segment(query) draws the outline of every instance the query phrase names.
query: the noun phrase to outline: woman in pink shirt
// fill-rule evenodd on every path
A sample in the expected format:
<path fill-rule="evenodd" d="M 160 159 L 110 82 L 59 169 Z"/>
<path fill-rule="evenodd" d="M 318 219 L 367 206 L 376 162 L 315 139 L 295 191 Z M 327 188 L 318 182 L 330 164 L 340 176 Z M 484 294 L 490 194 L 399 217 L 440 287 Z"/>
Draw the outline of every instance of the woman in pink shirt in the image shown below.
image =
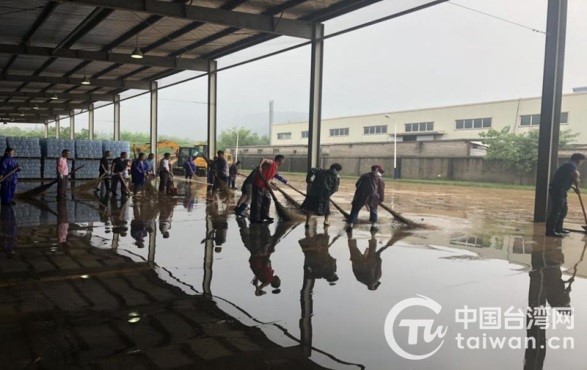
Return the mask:
<path fill-rule="evenodd" d="M 67 194 L 66 195 L 68 181 L 69 169 L 68 165 L 67 160 L 69 156 L 69 150 L 64 149 L 60 158 L 57 159 L 56 165 L 56 169 L 58 181 L 57 198 L 65 199 Z"/>

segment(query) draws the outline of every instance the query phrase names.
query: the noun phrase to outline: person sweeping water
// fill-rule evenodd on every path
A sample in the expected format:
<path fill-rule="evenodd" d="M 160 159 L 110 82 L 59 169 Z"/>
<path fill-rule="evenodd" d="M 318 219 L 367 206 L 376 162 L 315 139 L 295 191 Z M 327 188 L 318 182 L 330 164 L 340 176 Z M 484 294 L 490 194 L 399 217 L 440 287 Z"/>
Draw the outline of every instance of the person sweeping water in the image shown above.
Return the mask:
<path fill-rule="evenodd" d="M 285 157 L 282 155 L 276 155 L 273 160 L 271 160 L 264 158 L 259 162 L 259 168 L 262 169 L 253 180 L 252 185 L 252 196 L 250 216 L 250 223 L 261 223 L 265 221 L 273 222 L 273 218 L 269 216 L 269 212 L 271 203 L 271 198 L 269 190 L 266 185 L 266 183 L 274 178 L 276 178 L 285 184 L 287 184 L 287 180 L 282 177 L 278 174 L 278 169 L 285 161 Z M 264 169 L 265 163 L 270 164 Z M 265 179 L 261 178 L 262 175 Z"/>
<path fill-rule="evenodd" d="M 358 214 L 362 207 L 366 206 L 369 208 L 370 214 L 369 220 L 372 224 L 371 229 L 372 233 L 378 231 L 378 227 L 375 225 L 378 219 L 378 215 L 377 211 L 378 205 L 384 201 L 384 196 L 385 184 L 382 175 L 384 172 L 383 168 L 379 165 L 373 165 L 370 172 L 363 174 L 356 183 L 356 188 L 352 204 L 351 214 L 347 220 L 347 232 L 352 231 L 353 226 L 358 220 Z"/>
<path fill-rule="evenodd" d="M 2 158 L 0 160 L 0 197 L 2 205 L 15 205 L 14 198 L 18 181 L 18 172 L 20 172 L 20 168 L 14 158 L 15 154 L 15 150 L 10 147 L 7 147 Z"/>
<path fill-rule="evenodd" d="M 340 182 L 339 174 L 342 169 L 341 165 L 337 163 L 333 163 L 328 170 L 321 169 L 314 172 L 313 180 L 308 188 L 307 196 L 301 206 L 302 211 L 306 212 L 306 222 L 305 227 L 309 229 L 309 221 L 312 214 L 319 216 L 324 216 L 324 225 L 325 227 L 329 226 L 330 204 L 330 197 L 338 190 Z"/>

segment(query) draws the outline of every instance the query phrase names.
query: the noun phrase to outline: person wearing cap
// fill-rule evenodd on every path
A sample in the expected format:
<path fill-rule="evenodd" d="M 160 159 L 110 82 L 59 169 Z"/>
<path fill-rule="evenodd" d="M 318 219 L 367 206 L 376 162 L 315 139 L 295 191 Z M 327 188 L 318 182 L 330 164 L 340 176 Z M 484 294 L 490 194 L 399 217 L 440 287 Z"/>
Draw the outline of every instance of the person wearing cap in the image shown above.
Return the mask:
<path fill-rule="evenodd" d="M 325 227 L 329 226 L 330 204 L 330 197 L 338 190 L 340 181 L 339 173 L 342 169 L 341 165 L 337 163 L 332 164 L 328 170 L 321 169 L 313 172 L 315 174 L 312 181 L 309 183 L 307 195 L 301 206 L 301 209 L 306 212 L 306 222 L 305 227 L 309 229 L 309 221 L 312 214 L 325 217 L 324 224 Z"/>
<path fill-rule="evenodd" d="M 580 193 L 579 185 L 580 175 L 578 168 L 586 158 L 582 153 L 573 153 L 569 161 L 558 167 L 549 185 L 549 196 L 551 204 L 550 211 L 546 220 L 546 236 L 553 237 L 562 237 L 569 233 L 568 231 L 563 228 L 563 223 L 568 210 L 567 199 L 567 192 L 573 187 L 574 191 L 578 194 Z"/>
<path fill-rule="evenodd" d="M 382 177 L 384 170 L 380 165 L 373 165 L 370 172 L 363 174 L 356 183 L 356 188 L 352 204 L 351 212 L 347 221 L 347 230 L 348 232 L 352 231 L 353 225 L 357 222 L 359 212 L 363 206 L 367 206 L 370 212 L 369 220 L 372 224 L 371 231 L 376 231 L 379 229 L 374 225 L 377 221 L 378 217 L 377 209 L 379 204 L 384 201 L 384 194 L 385 184 Z"/>
<path fill-rule="evenodd" d="M 12 205 L 16 203 L 13 201 L 18 181 L 18 172 L 20 171 L 20 167 L 14 159 L 15 150 L 10 147 L 7 147 L 3 156 L 0 160 L 0 180 L 2 180 L 0 187 L 0 196 L 2 205 Z"/>

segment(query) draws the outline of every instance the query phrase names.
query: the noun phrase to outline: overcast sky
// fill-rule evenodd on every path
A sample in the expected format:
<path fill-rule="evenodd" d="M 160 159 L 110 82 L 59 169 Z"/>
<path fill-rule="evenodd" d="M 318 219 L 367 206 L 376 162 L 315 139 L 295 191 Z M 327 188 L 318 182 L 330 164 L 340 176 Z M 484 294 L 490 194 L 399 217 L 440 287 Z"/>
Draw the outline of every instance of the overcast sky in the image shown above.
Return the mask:
<path fill-rule="evenodd" d="M 327 40 L 325 45 L 322 118 L 385 112 L 398 110 L 536 96 L 541 95 L 545 34 L 537 32 L 459 7 L 449 2 L 422 11 Z M 305 120 L 308 115 L 310 49 L 305 47 L 293 51 L 220 73 L 218 77 L 218 116 L 219 130 L 228 127 L 242 126 L 264 133 L 268 132 L 268 100 L 275 100 L 276 123 Z M 202 78 L 159 92 L 159 133 L 202 139 L 206 138 L 206 78 Z M 564 92 L 571 92 L 573 87 L 587 86 L 587 0 L 569 0 L 564 86 Z M 547 0 L 453 0 L 456 3 L 540 30 L 545 32 Z M 380 3 L 327 22 L 326 34 L 422 4 L 427 1 L 385 0 Z M 147 95 L 121 103 L 122 129 L 149 132 L 149 99 Z M 293 38 L 280 38 L 219 60 L 220 67 L 302 42 Z M 96 131 L 112 132 L 112 106 L 96 110 Z M 77 130 L 87 126 L 87 115 L 77 116 Z M 195 73 L 184 73 L 181 77 L 190 77 Z"/>

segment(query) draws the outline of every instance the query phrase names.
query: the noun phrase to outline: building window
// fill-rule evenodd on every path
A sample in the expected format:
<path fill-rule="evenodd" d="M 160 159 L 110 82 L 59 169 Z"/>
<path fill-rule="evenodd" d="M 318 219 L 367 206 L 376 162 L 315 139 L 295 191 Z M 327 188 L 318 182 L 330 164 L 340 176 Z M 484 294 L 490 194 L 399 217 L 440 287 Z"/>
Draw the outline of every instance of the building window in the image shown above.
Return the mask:
<path fill-rule="evenodd" d="M 330 136 L 348 136 L 349 134 L 349 128 L 339 128 L 335 129 L 330 129 Z"/>
<path fill-rule="evenodd" d="M 456 130 L 471 129 L 480 129 L 491 128 L 492 122 L 492 118 L 478 118 L 474 119 L 464 119 L 456 120 Z"/>
<path fill-rule="evenodd" d="M 520 126 L 532 126 L 539 125 L 540 123 L 540 114 L 534 114 L 530 115 L 521 115 L 520 118 Z M 561 112 L 560 119 L 560 123 L 563 124 L 568 124 L 568 112 Z"/>
<path fill-rule="evenodd" d="M 260 154 L 264 153 L 263 152 L 263 149 L 257 149 L 257 153 Z"/>
<path fill-rule="evenodd" d="M 302 131 L 301 134 L 301 138 L 308 138 L 308 131 Z"/>
<path fill-rule="evenodd" d="M 418 132 L 433 131 L 433 122 L 422 122 L 420 123 L 409 123 L 405 124 L 405 132 Z"/>
<path fill-rule="evenodd" d="M 379 125 L 377 126 L 365 126 L 364 129 L 364 133 L 365 135 L 378 134 L 386 134 L 387 132 L 387 125 Z"/>
<path fill-rule="evenodd" d="M 279 154 L 279 149 L 273 149 L 273 154 Z"/>
<path fill-rule="evenodd" d="M 291 132 L 285 132 L 283 133 L 277 133 L 277 139 L 280 140 L 287 140 L 291 139 Z"/>
<path fill-rule="evenodd" d="M 534 114 L 532 115 L 521 115 L 520 118 L 520 125 L 522 126 L 526 126 L 539 125 L 540 123 L 540 114 Z"/>

